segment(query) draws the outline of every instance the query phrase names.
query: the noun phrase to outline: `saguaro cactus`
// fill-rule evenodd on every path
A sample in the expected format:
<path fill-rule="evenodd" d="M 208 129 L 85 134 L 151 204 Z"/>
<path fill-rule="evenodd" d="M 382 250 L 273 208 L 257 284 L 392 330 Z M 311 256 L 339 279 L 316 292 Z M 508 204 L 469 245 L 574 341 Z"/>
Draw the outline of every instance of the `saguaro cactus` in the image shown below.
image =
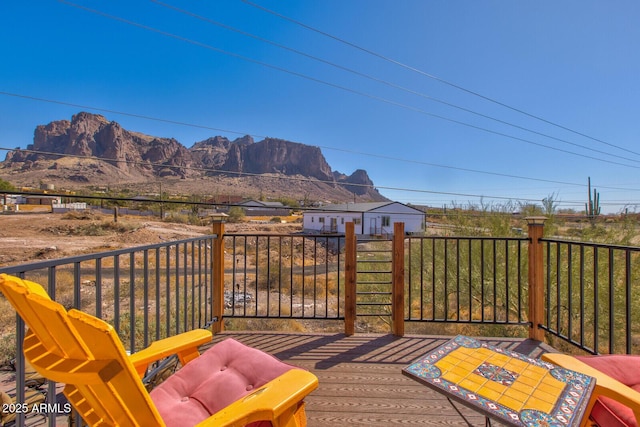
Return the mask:
<path fill-rule="evenodd" d="M 600 215 L 601 210 L 600 206 L 599 197 L 599 191 L 598 193 L 594 187 L 593 192 L 593 197 L 592 199 L 591 188 L 590 177 L 588 177 L 588 201 L 585 205 L 586 214 L 589 218 L 593 218 L 596 216 Z"/>

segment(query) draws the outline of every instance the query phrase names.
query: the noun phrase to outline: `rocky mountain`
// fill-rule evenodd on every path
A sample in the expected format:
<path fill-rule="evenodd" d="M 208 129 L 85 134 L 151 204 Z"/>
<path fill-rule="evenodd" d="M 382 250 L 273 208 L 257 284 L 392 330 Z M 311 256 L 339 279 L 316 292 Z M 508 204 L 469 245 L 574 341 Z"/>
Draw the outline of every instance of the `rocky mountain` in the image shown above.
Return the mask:
<path fill-rule="evenodd" d="M 360 195 L 364 195 L 367 194 L 369 188 L 373 188 L 374 184 L 370 179 L 366 171 L 361 169 L 357 169 L 352 175 L 348 176 L 341 174 L 338 172 L 334 172 L 334 177 L 336 181 L 348 184 L 354 184 L 352 185 L 345 185 L 345 189 L 346 188 L 353 193 Z"/>
<path fill-rule="evenodd" d="M 9 152 L 0 166 L 0 177 L 19 185 L 33 185 L 35 180 L 60 186 L 97 185 L 138 185 L 160 182 L 178 185 L 184 189 L 193 187 L 218 193 L 226 184 L 227 191 L 254 188 L 262 192 L 291 195 L 292 188 L 306 198 L 312 193 L 319 193 L 333 201 L 372 200 L 386 200 L 375 189 L 366 171 L 357 170 L 349 176 L 332 170 L 319 148 L 276 138 L 267 138 L 258 142 L 248 135 L 231 141 L 220 135 L 198 142 L 188 149 L 175 139 L 150 136 L 124 129 L 121 125 L 100 115 L 82 112 L 73 116 L 71 120 L 60 120 L 36 127 L 33 144 L 26 149 Z M 306 178 L 293 185 L 282 185 L 287 177 Z M 258 180 L 256 175 L 267 178 Z M 244 194 L 255 198 L 256 194 Z M 306 181 L 310 185 L 300 185 Z"/>
<path fill-rule="evenodd" d="M 61 120 L 37 126 L 34 133 L 34 144 L 27 147 L 27 151 L 19 151 L 9 152 L 5 160 L 5 164 L 22 163 L 21 171 L 27 171 L 38 167 L 38 163 L 66 157 L 91 157 L 106 159 L 104 163 L 113 166 L 126 177 L 145 176 L 149 175 L 186 177 L 192 164 L 191 156 L 188 150 L 175 139 L 153 137 L 125 130 L 117 122 L 109 121 L 103 116 L 82 112 L 73 116 L 71 121 Z M 91 177 L 76 180 L 89 182 Z M 108 173 L 105 169 L 102 174 Z M 57 154 L 62 156 L 51 156 Z"/>

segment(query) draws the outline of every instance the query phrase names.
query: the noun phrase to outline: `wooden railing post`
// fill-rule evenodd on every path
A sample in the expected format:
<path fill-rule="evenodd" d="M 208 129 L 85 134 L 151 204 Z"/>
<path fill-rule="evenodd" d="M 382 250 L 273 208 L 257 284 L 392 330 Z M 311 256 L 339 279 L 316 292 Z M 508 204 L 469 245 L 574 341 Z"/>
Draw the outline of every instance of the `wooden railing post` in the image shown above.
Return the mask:
<path fill-rule="evenodd" d="M 540 326 L 544 320 L 544 279 L 543 256 L 543 246 L 540 240 L 543 236 L 545 217 L 527 217 L 529 242 L 528 253 L 528 275 L 529 315 L 530 327 L 529 338 L 541 341 L 544 339 L 544 331 Z"/>
<path fill-rule="evenodd" d="M 212 331 L 214 334 L 224 331 L 224 322 L 223 318 L 224 310 L 224 236 L 225 230 L 224 225 L 224 221 L 216 221 L 213 222 L 213 233 L 217 236 L 213 243 L 213 269 L 212 274 L 213 280 L 212 303 L 212 315 L 216 320 L 212 325 Z"/>
<path fill-rule="evenodd" d="M 404 262 L 405 258 L 404 249 L 404 223 L 398 222 L 394 224 L 392 275 L 392 330 L 394 335 L 400 337 L 404 336 L 404 299 L 405 271 Z"/>
<path fill-rule="evenodd" d="M 353 222 L 347 222 L 345 225 L 345 302 L 344 307 L 345 313 L 345 335 L 349 336 L 355 334 L 356 302 L 357 261 L 357 242 L 355 232 L 355 227 Z"/>

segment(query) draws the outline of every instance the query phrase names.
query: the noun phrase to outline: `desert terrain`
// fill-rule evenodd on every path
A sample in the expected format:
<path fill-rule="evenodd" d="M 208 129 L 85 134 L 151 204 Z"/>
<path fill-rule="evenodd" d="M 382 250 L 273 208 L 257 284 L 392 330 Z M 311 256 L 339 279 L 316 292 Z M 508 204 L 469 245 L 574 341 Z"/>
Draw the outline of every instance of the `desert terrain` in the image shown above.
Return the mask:
<path fill-rule="evenodd" d="M 10 266 L 42 260 L 69 257 L 82 254 L 99 252 L 187 238 L 212 233 L 212 227 L 208 225 L 195 225 L 162 221 L 158 218 L 135 216 L 120 216 L 116 223 L 113 216 L 91 213 L 63 214 L 41 213 L 0 214 L 0 267 Z M 271 232 L 284 233 L 297 232 L 301 230 L 301 223 L 286 223 L 250 222 L 248 218 L 246 222 L 225 224 L 226 233 L 242 232 L 257 233 L 267 233 Z"/>

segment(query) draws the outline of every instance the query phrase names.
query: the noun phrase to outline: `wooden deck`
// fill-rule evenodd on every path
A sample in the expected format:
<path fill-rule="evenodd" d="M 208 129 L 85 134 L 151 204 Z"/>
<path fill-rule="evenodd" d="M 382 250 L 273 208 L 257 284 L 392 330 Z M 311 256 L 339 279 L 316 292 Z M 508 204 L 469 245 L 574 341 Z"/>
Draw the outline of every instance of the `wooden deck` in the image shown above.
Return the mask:
<path fill-rule="evenodd" d="M 309 427 L 358 425 L 375 426 L 404 425 L 445 426 L 485 426 L 485 420 L 483 416 L 458 404 L 453 405 L 441 395 L 402 375 L 401 369 L 430 350 L 447 341 L 451 337 L 433 336 L 407 336 L 400 338 L 389 335 L 379 335 L 359 334 L 348 337 L 342 334 L 326 334 L 262 332 L 225 332 L 214 337 L 214 343 L 230 337 L 271 354 L 282 360 L 313 372 L 319 379 L 319 387 L 307 399 L 306 409 Z M 536 341 L 504 338 L 481 338 L 480 340 L 534 357 L 538 356 L 554 349 Z M 492 426 L 499 426 L 498 422 L 493 422 Z"/>

